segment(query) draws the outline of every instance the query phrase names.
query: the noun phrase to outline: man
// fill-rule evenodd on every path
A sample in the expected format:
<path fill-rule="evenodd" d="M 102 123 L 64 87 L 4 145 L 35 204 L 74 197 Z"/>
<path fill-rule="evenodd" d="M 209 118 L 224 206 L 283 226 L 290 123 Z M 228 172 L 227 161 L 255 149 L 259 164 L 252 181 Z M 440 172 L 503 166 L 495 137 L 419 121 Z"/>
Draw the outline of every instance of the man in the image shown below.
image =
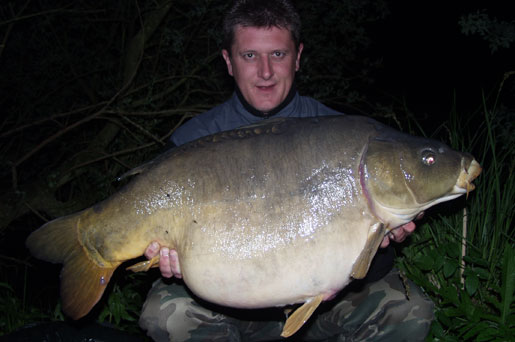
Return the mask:
<path fill-rule="evenodd" d="M 308 97 L 300 96 L 295 89 L 294 80 L 295 74 L 299 69 L 303 45 L 300 41 L 300 18 L 289 0 L 241 0 L 235 2 L 224 21 L 224 41 L 222 55 L 226 63 L 228 72 L 235 79 L 236 89 L 231 99 L 207 112 L 193 118 L 177 130 L 172 137 L 174 144 L 179 145 L 207 135 L 253 123 L 272 117 L 303 117 L 341 114 Z M 341 341 L 345 340 L 396 341 L 407 340 L 412 341 L 423 340 L 427 333 L 433 316 L 433 305 L 413 283 L 409 283 L 411 297 L 408 301 L 401 278 L 393 267 L 393 252 L 391 248 L 386 248 L 391 240 L 401 242 L 415 229 L 415 225 L 411 222 L 392 231 L 383 241 L 366 278 L 352 283 L 335 299 L 322 305 L 315 313 L 310 323 L 295 336 L 304 340 L 322 340 Z M 159 279 L 153 286 L 144 305 L 140 325 L 155 341 L 255 341 L 278 340 L 285 320 L 279 309 L 263 310 L 239 310 L 221 307 L 205 302 L 188 292 L 182 284 L 176 283 L 166 284 Z M 153 243 L 147 249 L 145 255 L 149 258 L 160 254 L 159 266 L 163 276 L 181 278 L 180 257 L 177 252 Z"/>

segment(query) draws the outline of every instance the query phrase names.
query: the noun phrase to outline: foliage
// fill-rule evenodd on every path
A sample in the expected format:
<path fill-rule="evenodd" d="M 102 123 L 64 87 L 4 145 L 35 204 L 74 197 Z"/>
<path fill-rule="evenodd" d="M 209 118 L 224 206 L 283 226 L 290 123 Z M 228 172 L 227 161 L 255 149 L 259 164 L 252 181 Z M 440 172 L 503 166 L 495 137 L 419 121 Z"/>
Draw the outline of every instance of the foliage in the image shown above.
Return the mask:
<path fill-rule="evenodd" d="M 491 18 L 485 10 L 461 16 L 459 23 L 462 33 L 466 35 L 472 35 L 476 34 L 478 35 L 489 44 L 490 49 L 492 53 L 496 52 L 500 48 L 508 49 L 515 40 L 515 21 L 505 21 L 495 18 Z"/>
<path fill-rule="evenodd" d="M 475 182 L 477 186 L 475 191 L 471 193 L 464 209 L 428 219 L 412 237 L 412 243 L 404 248 L 398 262 L 409 278 L 423 287 L 436 304 L 436 317 L 429 340 L 457 341 L 507 341 L 515 339 L 515 233 L 513 229 L 515 210 L 514 151 L 513 138 L 503 134 L 503 127 L 513 121 L 514 113 L 499 106 L 496 99 L 489 105 L 485 98 L 483 110 L 469 116 L 459 116 L 454 112 L 447 126 L 451 141 L 455 148 L 473 151 L 483 168 L 483 172 Z M 483 123 L 474 130 L 478 122 Z"/>
<path fill-rule="evenodd" d="M 50 321 L 60 321 L 65 320 L 61 311 L 60 301 L 53 308 L 40 305 L 36 305 L 27 301 L 28 296 L 23 293 L 21 299 L 11 285 L 5 282 L 0 282 L 0 307 L 2 311 L 2 318 L 0 321 L 0 336 L 5 333 L 16 330 L 24 326 L 29 322 L 33 322 L 36 317 L 39 321 L 43 320 Z M 24 284 L 24 290 L 27 290 L 27 284 Z"/>
<path fill-rule="evenodd" d="M 123 282 L 115 282 L 112 290 L 107 295 L 107 299 L 106 303 L 102 308 L 98 318 L 98 322 L 102 323 L 106 322 L 110 324 L 114 325 L 123 330 L 134 333 L 139 333 L 140 331 L 136 323 L 139 317 L 145 296 L 149 289 L 146 279 L 146 274 L 135 274 L 127 275 Z"/>
<path fill-rule="evenodd" d="M 302 67 L 298 76 L 299 87 L 302 94 L 309 94 L 334 108 L 338 108 L 344 103 L 347 107 L 352 106 L 354 110 L 361 112 L 368 112 L 371 108 L 363 106 L 367 100 L 367 96 L 371 95 L 370 84 L 375 83 L 371 73 L 380 66 L 380 59 L 369 52 L 372 42 L 368 32 L 371 25 L 385 18 L 390 14 L 385 1 L 356 0 L 336 1 L 328 0 L 320 1 L 298 2 L 299 11 L 305 23 L 323 23 L 323 27 L 319 24 L 308 24 L 303 27 L 303 38 L 306 44 L 303 54 Z M 365 86 L 368 91 L 361 91 Z"/>
<path fill-rule="evenodd" d="M 27 321 L 33 317 L 47 317 L 47 313 L 42 311 L 35 307 L 31 307 L 27 313 L 24 303 L 16 296 L 13 288 L 8 283 L 2 282 L 0 284 L 0 307 L 3 312 L 2 316 L 3 318 L 0 322 L 0 332 L 6 332 L 13 331 L 24 325 Z"/>

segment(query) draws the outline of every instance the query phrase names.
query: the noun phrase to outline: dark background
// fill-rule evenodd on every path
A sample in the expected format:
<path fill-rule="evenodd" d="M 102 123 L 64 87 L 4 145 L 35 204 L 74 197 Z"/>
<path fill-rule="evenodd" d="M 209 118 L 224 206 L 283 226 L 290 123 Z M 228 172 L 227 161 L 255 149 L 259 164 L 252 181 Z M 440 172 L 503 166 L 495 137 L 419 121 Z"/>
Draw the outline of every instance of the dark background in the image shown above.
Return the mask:
<path fill-rule="evenodd" d="M 466 35 L 460 32 L 459 20 L 461 16 L 483 10 L 493 17 L 510 22 L 515 19 L 506 2 L 468 1 L 447 2 L 443 1 L 388 1 L 391 14 L 375 33 L 374 42 L 384 55 L 383 70 L 379 75 L 379 83 L 384 89 L 389 90 L 396 96 L 405 96 L 415 111 L 421 113 L 429 113 L 436 116 L 447 115 L 452 104 L 453 93 L 456 92 L 458 104 L 463 109 L 469 109 L 476 105 L 482 91 L 488 92 L 500 82 L 504 72 L 513 70 L 515 62 L 513 47 L 492 53 L 487 42 L 483 40 L 477 35 Z"/>

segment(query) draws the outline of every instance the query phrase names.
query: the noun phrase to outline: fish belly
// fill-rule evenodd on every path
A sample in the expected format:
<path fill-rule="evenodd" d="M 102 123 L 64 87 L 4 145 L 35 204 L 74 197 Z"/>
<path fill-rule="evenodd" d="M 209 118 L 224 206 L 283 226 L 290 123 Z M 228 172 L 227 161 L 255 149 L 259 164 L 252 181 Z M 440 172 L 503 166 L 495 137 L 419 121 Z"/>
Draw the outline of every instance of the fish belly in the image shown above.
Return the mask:
<path fill-rule="evenodd" d="M 180 261 L 184 279 L 187 285 L 195 294 L 204 299 L 217 304 L 240 308 L 258 308 L 284 305 L 303 302 L 320 294 L 326 294 L 328 297 L 341 289 L 351 280 L 350 276 L 353 265 L 366 242 L 369 222 L 355 222 L 347 225 L 341 220 L 337 220 L 331 224 L 322 227 L 312 234 L 304 236 L 298 234 L 291 236 L 286 228 L 266 240 L 266 234 L 233 234 L 234 240 L 226 240 L 215 238 L 201 229 L 194 235 L 188 249 L 179 254 Z"/>

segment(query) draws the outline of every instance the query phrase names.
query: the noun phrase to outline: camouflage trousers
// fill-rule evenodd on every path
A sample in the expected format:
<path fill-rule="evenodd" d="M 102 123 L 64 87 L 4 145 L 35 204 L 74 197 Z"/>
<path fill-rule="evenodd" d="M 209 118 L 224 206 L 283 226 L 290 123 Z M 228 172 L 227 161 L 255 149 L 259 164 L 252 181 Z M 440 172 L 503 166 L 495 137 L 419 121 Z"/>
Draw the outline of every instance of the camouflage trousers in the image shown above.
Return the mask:
<path fill-rule="evenodd" d="M 292 341 L 423 341 L 429 330 L 433 315 L 433 304 L 414 283 L 408 280 L 406 285 L 395 268 L 380 280 L 370 283 L 354 282 L 346 288 L 333 300 L 322 303 L 302 329 L 287 340 Z M 273 341 L 285 340 L 280 336 L 286 317 L 282 308 L 255 310 L 240 310 L 217 306 L 195 297 L 182 285 L 176 283 L 166 284 L 161 280 L 157 280 L 153 285 L 145 302 L 139 324 L 156 342 L 175 341 Z"/>

